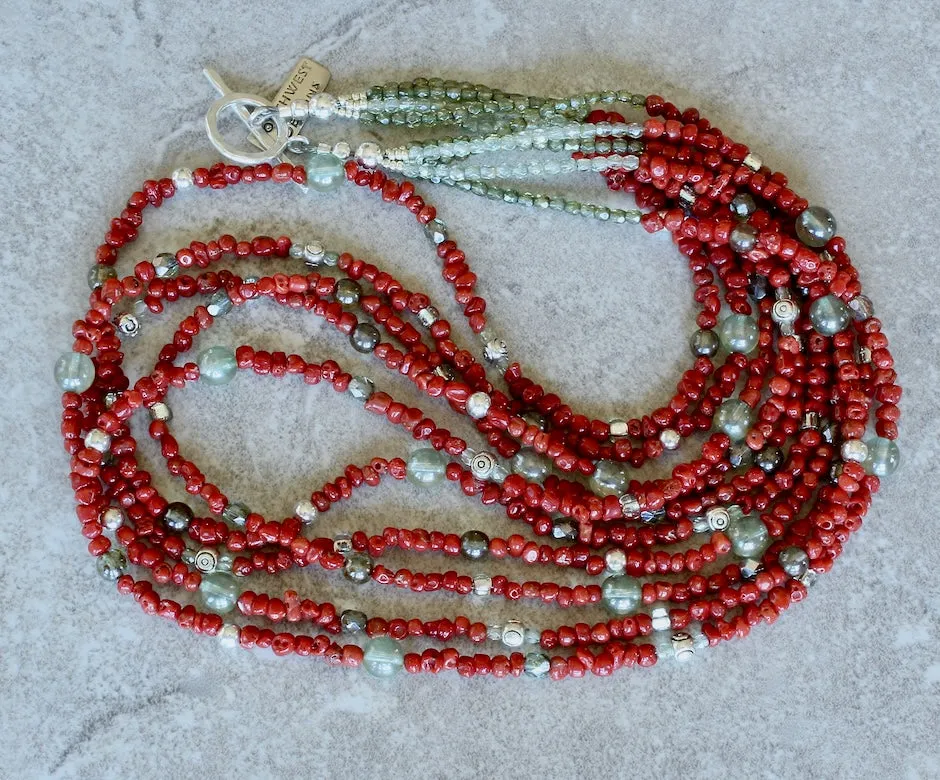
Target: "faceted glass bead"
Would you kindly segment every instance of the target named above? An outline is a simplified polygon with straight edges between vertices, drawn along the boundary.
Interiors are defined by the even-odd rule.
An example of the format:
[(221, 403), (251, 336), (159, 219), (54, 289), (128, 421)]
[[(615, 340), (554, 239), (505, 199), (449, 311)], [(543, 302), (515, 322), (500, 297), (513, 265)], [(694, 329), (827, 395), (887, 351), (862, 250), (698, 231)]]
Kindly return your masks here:
[(104, 580), (113, 582), (120, 578), (127, 570), (127, 561), (126, 557), (122, 551), (118, 549), (112, 549), (97, 558), (96, 565), (98, 573)]
[(237, 371), (237, 364), (234, 352), (230, 348), (223, 346), (213, 346), (200, 353), (197, 360), (200, 371), (200, 378), (207, 384), (215, 386), (229, 383), (234, 377)]
[(833, 295), (828, 295), (816, 299), (810, 306), (810, 319), (814, 328), (822, 335), (831, 336), (844, 330), (850, 323), (852, 319), (851, 311), (841, 299)]
[(735, 554), (744, 558), (756, 558), (763, 554), (769, 543), (769, 537), (766, 527), (761, 519), (755, 515), (747, 515), (733, 521), (729, 526), (726, 533), (732, 544), (732, 548)]
[(597, 462), (594, 474), (590, 478), (592, 490), (601, 495), (619, 495), (626, 490), (628, 482), (627, 476), (618, 463), (606, 460), (602, 460)]
[(614, 614), (623, 615), (635, 613), (640, 605), (642, 593), (639, 581), (632, 577), (625, 575), (614, 575), (606, 578), (602, 585), (602, 598), (605, 606)]
[(368, 673), (379, 678), (391, 678), (402, 670), (404, 655), (398, 643), (387, 637), (377, 637), (372, 639), (365, 645), (363, 657), (363, 665)]
[(240, 595), (240, 590), (237, 580), (233, 575), (217, 571), (210, 573), (203, 574), (199, 589), (202, 603), (205, 609), (216, 614), (226, 614), (233, 609)]
[(422, 448), (412, 452), (408, 459), (406, 469), (406, 479), (416, 485), (430, 485), (439, 482), (445, 477), (446, 459), (441, 453), (432, 448)]
[(757, 324), (750, 316), (743, 314), (731, 314), (722, 321), (718, 329), (718, 333), (722, 344), (727, 351), (749, 354), (757, 347), (759, 339), (759, 329)]
[(730, 437), (733, 442), (743, 441), (754, 422), (754, 411), (749, 405), (738, 399), (729, 399), (722, 404), (716, 415), (716, 426)]
[(875, 436), (866, 441), (868, 448), (868, 456), (863, 464), (867, 473), (880, 477), (889, 476), (895, 472), (900, 462), (900, 452), (896, 443), (892, 440)]
[(95, 377), (95, 368), (91, 359), (86, 355), (76, 352), (69, 352), (62, 355), (55, 364), (54, 373), (55, 380), (62, 391), (81, 393), (91, 387)]
[(315, 153), (308, 155), (306, 161), (307, 183), (310, 188), (317, 192), (327, 192), (336, 190), (345, 177), (344, 162), (338, 157), (330, 153)]
[(797, 237), (806, 245), (815, 248), (824, 247), (836, 233), (836, 223), (834, 217), (827, 209), (817, 206), (812, 206), (801, 213), (797, 218), (795, 226)]

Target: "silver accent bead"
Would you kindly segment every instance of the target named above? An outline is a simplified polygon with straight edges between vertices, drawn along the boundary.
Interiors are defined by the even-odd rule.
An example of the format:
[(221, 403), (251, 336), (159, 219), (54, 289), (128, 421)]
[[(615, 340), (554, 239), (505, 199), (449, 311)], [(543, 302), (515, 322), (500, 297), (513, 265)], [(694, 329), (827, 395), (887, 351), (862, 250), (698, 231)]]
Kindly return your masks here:
[(312, 241), (304, 246), (303, 251), (304, 260), (306, 265), (314, 267), (318, 266), (323, 259), (325, 252), (323, 245), (317, 241)]
[(342, 160), (348, 159), (351, 155), (351, 147), (347, 142), (341, 141), (334, 144), (332, 148), (332, 154)]
[(651, 608), (649, 613), (652, 623), (652, 627), (654, 631), (664, 631), (671, 629), (671, 619), (669, 615), (669, 608), (661, 604), (654, 604)]
[(186, 504), (182, 502), (172, 502), (167, 506), (163, 516), (164, 525), (170, 530), (176, 532), (183, 532), (187, 530), (194, 516), (192, 509)]
[(194, 185), (194, 178), (193, 171), (189, 168), (185, 167), (181, 167), (174, 170), (171, 175), (171, 179), (176, 189), (179, 190), (188, 189)]
[(731, 515), (727, 508), (719, 506), (708, 508), (705, 514), (709, 529), (713, 531), (723, 531), (727, 529), (731, 521)]
[(336, 103), (336, 99), (332, 94), (325, 92), (320, 92), (310, 97), (308, 104), (308, 108), (309, 114), (316, 118), (321, 120), (330, 118), (334, 111)]
[(622, 573), (626, 569), (627, 558), (626, 553), (621, 548), (613, 548), (606, 551), (604, 558), (607, 571), (616, 574)]
[(694, 206), (697, 197), (695, 191), (691, 186), (686, 184), (681, 187), (678, 194), (678, 201), (680, 206), (685, 209), (690, 209)]
[(446, 363), (442, 363), (433, 370), (435, 374), (449, 381), (455, 379), (456, 374), (452, 366)]
[(113, 391), (104, 394), (104, 403), (106, 409), (110, 409), (116, 402), (120, 396), (120, 393)]
[(317, 520), (319, 512), (310, 500), (304, 499), (295, 504), (294, 515), (304, 523), (309, 525)]
[(849, 439), (843, 442), (841, 449), (841, 454), (844, 461), (849, 461), (861, 463), (865, 461), (868, 456), (869, 449), (866, 443), (859, 439)]
[(342, 532), (335, 535), (333, 541), (333, 546), (334, 552), (344, 555), (352, 552), (353, 548), (350, 534), (346, 532)]
[(671, 645), (676, 661), (685, 662), (692, 660), (695, 654), (695, 644), (692, 636), (684, 630), (673, 634), (671, 638)]
[(804, 414), (801, 426), (801, 430), (818, 429), (820, 425), (820, 418), (818, 413), (814, 411), (808, 411)]
[(753, 153), (748, 153), (742, 162), (744, 166), (755, 172), (759, 171), (763, 164), (761, 158)]
[(509, 620), (502, 628), (500, 639), (503, 645), (508, 648), (517, 648), (523, 645), (525, 640), (525, 629), (522, 623), (516, 620)]
[(84, 443), (87, 448), (95, 450), (101, 453), (105, 453), (110, 449), (111, 441), (111, 436), (105, 431), (98, 428), (93, 428), (84, 436)]
[(126, 520), (126, 513), (122, 508), (114, 506), (109, 506), (102, 511), (99, 517), (100, 524), (107, 530), (116, 530), (122, 526)]
[(490, 477), (497, 464), (495, 457), (490, 452), (478, 452), (473, 457), (469, 465), (470, 470), (474, 478), (482, 481)]
[(799, 306), (791, 299), (781, 299), (774, 302), (771, 311), (771, 318), (778, 327), (783, 335), (788, 336), (793, 335), (794, 331), (793, 325), (796, 321), (799, 315)]
[(470, 395), (466, 403), (466, 409), (468, 416), (474, 419), (481, 419), (485, 417), (491, 405), (491, 399), (488, 394), (480, 391)]
[(373, 567), (373, 561), (370, 555), (363, 552), (353, 552), (347, 555), (343, 568), (343, 574), (346, 579), (356, 584), (364, 584), (370, 580)]
[(483, 356), (486, 361), (492, 364), (496, 364), (508, 359), (508, 348), (506, 344), (502, 339), (495, 337), (485, 342)]
[(428, 329), (441, 318), (439, 312), (434, 306), (428, 306), (418, 311), (417, 317), (421, 325)]
[(123, 313), (116, 318), (115, 325), (121, 336), (132, 338), (137, 336), (140, 331), (140, 323), (138, 319), (135, 315), (128, 313)]
[(732, 212), (737, 218), (746, 219), (752, 215), (757, 209), (756, 203), (752, 195), (746, 192), (739, 192), (732, 200), (730, 206)]
[(356, 152), (356, 156), (363, 166), (373, 168), (381, 164), (382, 160), (382, 148), (377, 144), (369, 142), (361, 143)]
[(193, 564), (197, 570), (204, 573), (208, 573), (214, 571), (218, 563), (218, 556), (215, 550), (207, 548), (202, 548), (196, 552), (193, 560)]
[(628, 436), (628, 427), (627, 422), (621, 419), (614, 419), (609, 422), (610, 430), (610, 436), (613, 438), (620, 438)]
[(492, 579), (489, 575), (478, 574), (473, 577), (473, 590), (475, 595), (480, 596), (487, 596), (491, 594), (492, 584)]
[(662, 446), (667, 450), (674, 450), (678, 448), (681, 442), (681, 436), (677, 430), (670, 428), (666, 428), (661, 431), (659, 436)]
[(619, 499), (623, 515), (628, 519), (634, 519), (639, 517), (641, 512), (641, 506), (636, 496), (631, 493), (624, 493)]
[(230, 623), (224, 623), (216, 636), (217, 640), (221, 646), (227, 649), (233, 649), (239, 647), (240, 634), (240, 630), (237, 625)]

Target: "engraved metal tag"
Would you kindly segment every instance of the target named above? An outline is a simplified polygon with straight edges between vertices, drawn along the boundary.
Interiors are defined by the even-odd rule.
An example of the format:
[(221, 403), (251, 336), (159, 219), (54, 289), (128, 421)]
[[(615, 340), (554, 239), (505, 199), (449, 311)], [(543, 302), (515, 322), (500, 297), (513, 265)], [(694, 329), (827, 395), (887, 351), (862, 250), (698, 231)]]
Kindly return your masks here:
[[(293, 101), (307, 101), (315, 94), (322, 91), (327, 87), (330, 77), (330, 73), (328, 69), (309, 57), (302, 57), (298, 61), (272, 100), (272, 104), (278, 106), (287, 106)], [(287, 120), (291, 136), (298, 134), (303, 125), (303, 120)], [(274, 128), (273, 122), (265, 122), (262, 126), (267, 132), (271, 132)]]

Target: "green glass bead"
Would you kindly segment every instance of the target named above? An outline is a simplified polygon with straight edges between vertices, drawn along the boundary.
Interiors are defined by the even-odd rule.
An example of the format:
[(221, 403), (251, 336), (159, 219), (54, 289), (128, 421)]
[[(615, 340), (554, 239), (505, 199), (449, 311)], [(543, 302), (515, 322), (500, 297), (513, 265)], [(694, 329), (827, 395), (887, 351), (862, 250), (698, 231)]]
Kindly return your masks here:
[(815, 300), (810, 307), (810, 319), (814, 328), (823, 335), (832, 336), (844, 330), (850, 323), (852, 319), (851, 312), (846, 304), (839, 298), (833, 295), (826, 295)]
[(614, 575), (606, 578), (602, 585), (602, 599), (608, 610), (615, 614), (622, 615), (635, 613), (640, 605), (642, 595), (640, 583), (634, 578), (626, 575)]
[(738, 399), (729, 399), (720, 406), (716, 418), (716, 427), (725, 433), (735, 442), (744, 440), (754, 421), (754, 411), (750, 406)]
[(213, 346), (200, 353), (197, 360), (200, 371), (200, 378), (208, 385), (223, 385), (229, 383), (233, 378), (237, 370), (237, 364), (234, 352), (230, 348), (223, 346)]
[(91, 386), (95, 378), (95, 368), (91, 359), (86, 355), (76, 352), (69, 352), (62, 355), (57, 361), (54, 368), (54, 377), (60, 389), (66, 392), (82, 393)]
[(759, 339), (759, 329), (757, 324), (750, 316), (743, 314), (731, 314), (722, 321), (717, 330), (721, 343), (727, 351), (749, 354), (757, 347)]
[(728, 527), (726, 533), (731, 541), (734, 553), (743, 558), (753, 558), (761, 556), (769, 544), (769, 537), (766, 527), (761, 519), (755, 515), (747, 515), (733, 521)]
[(398, 643), (387, 637), (377, 637), (372, 639), (365, 645), (363, 657), (363, 665), (368, 673), (378, 678), (391, 678), (400, 672), (403, 667), (403, 653)]
[(225, 572), (216, 571), (211, 573), (203, 574), (199, 588), (201, 601), (205, 609), (216, 614), (226, 614), (233, 609), (240, 595), (240, 589), (236, 578), (232, 575)]
[(406, 478), (413, 484), (421, 486), (431, 485), (439, 482), (444, 478), (446, 466), (446, 459), (442, 454), (433, 448), (428, 447), (416, 450), (409, 456), (406, 467)]
[(880, 477), (889, 476), (895, 472), (899, 464), (900, 458), (900, 452), (896, 443), (892, 440), (877, 436), (867, 439), (868, 455), (863, 464), (867, 473)]
[(345, 177), (344, 162), (338, 157), (330, 153), (313, 153), (306, 157), (307, 185), (316, 192), (328, 192), (337, 189)]

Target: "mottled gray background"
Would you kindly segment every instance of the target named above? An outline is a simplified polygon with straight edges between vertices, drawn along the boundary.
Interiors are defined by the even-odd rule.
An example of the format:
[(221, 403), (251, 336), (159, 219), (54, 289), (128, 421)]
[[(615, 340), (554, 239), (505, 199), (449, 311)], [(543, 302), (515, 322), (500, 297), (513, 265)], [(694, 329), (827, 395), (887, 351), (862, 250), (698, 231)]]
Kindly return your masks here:
[[(937, 777), (940, 675), (937, 541), (937, 296), (938, 12), (935, 2), (592, 3), (479, 1), (470, 3), (324, 1), (315, 3), (4, 2), (0, 37), (2, 270), (3, 393), (0, 418), (0, 777), (374, 776)], [(891, 341), (903, 385), (902, 470), (885, 484), (861, 532), (806, 604), (688, 668), (659, 668), (564, 683), (402, 677), (389, 684), (301, 659), (229, 652), (142, 613), (96, 578), (72, 510), (51, 368), (87, 295), (84, 276), (107, 223), (142, 179), (213, 159), (200, 123), (213, 94), (199, 72), (212, 63), (237, 87), (271, 94), (299, 54), (309, 54), (331, 67), (335, 92), (418, 75), (444, 75), (542, 94), (612, 87), (659, 93), (683, 106), (692, 105), (789, 175), (797, 191), (833, 210)], [(436, 189), (431, 196), (472, 260), (494, 323), (532, 372), (597, 415), (635, 414), (667, 397), (684, 362), (693, 319), (687, 271), (667, 241), (631, 227), (590, 225), (557, 213), (531, 213)], [(243, 376), (226, 389), (194, 388), (174, 400), (181, 443), (221, 485), (262, 512), (287, 513), (296, 498), (371, 453), (405, 454), (410, 441), (326, 389)], [(147, 219), (140, 242), (122, 255), (122, 269), (141, 257), (224, 231), (312, 236), (385, 264), (409, 285), (427, 290), (452, 314), (432, 255), (410, 220), (356, 190), (319, 198), (271, 186), (189, 194)], [(326, 531), (394, 523), (451, 529), (506, 529), (506, 522), (444, 486), (430, 495), (398, 485), (371, 492), (321, 521)], [(220, 325), (203, 343), (233, 343), (240, 338), (364, 368), (333, 330), (262, 304)], [(434, 599), (339, 587), (335, 598), (383, 614), (506, 616), (444, 595)], [(307, 594), (326, 594), (323, 572), (306, 572), (294, 582)], [(354, 126), (334, 126), (320, 137), (355, 142), (370, 136)], [(403, 383), (372, 367), (369, 371), (400, 397), (414, 398)], [(150, 325), (143, 348), (167, 339), (167, 326)], [(554, 612), (519, 612), (533, 622), (558, 620)], [(444, 408), (423, 402), (440, 420), (451, 422)]]

